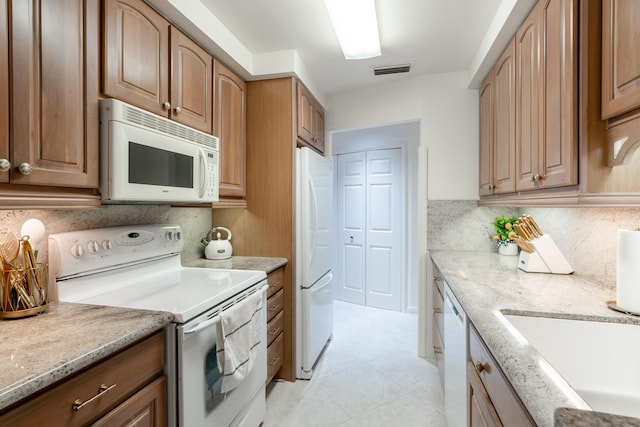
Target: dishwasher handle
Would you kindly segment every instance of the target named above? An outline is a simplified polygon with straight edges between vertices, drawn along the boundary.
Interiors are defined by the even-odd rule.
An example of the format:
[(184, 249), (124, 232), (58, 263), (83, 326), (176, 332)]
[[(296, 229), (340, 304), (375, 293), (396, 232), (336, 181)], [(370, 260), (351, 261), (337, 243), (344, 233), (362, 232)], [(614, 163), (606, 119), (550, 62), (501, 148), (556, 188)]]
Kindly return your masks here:
[(445, 282), (445, 302), (450, 308), (459, 322), (461, 327), (463, 327), (466, 319), (466, 315), (460, 304), (455, 297), (450, 289)]

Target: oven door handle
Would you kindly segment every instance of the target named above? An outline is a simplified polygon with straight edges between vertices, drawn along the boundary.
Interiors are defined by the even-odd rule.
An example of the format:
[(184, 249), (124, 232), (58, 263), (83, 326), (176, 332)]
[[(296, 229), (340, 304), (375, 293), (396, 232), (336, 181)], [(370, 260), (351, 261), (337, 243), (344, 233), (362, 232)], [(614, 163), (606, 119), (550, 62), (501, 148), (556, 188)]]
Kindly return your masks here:
[(188, 335), (193, 334), (198, 332), (211, 326), (220, 322), (221, 318), (218, 314), (212, 318), (198, 324), (192, 329), (183, 331), (185, 335)]

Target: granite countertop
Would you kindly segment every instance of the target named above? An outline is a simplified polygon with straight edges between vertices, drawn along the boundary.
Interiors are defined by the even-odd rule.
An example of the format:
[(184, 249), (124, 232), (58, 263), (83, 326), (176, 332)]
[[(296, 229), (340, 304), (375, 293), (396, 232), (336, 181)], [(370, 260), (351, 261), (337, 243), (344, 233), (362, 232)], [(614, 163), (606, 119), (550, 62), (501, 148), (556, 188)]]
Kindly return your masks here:
[(0, 346), (0, 410), (5, 408), (34, 393), (39, 391), (162, 328), (171, 322), (173, 318), (172, 313), (127, 309), (90, 305), (66, 303), (50, 303), (48, 310), (37, 316), (19, 319), (0, 321), (0, 335), (2, 339)]
[[(502, 256), (489, 252), (431, 251), (431, 257), (468, 315), (469, 320), (474, 324), (533, 418), (539, 426), (554, 426), (554, 412), (558, 407), (575, 408), (562, 413), (564, 417), (571, 413), (584, 423), (589, 413), (579, 409), (591, 409), (578, 394), (558, 375), (552, 379), (539, 365), (540, 356), (528, 343), (519, 342), (508, 330), (502, 314), (515, 314), (635, 324), (640, 324), (640, 318), (608, 309), (605, 301), (615, 300), (615, 290), (590, 281), (576, 273), (569, 275), (560, 275), (537, 273), (527, 273), (517, 268), (518, 256)], [(594, 417), (594, 426), (599, 425)]]
[(252, 270), (260, 270), (264, 271), (268, 274), (271, 272), (284, 265), (288, 262), (286, 258), (270, 257), (259, 257), (233, 256), (231, 258), (220, 260), (213, 260), (202, 258), (187, 262), (183, 265), (186, 267), (212, 268), (227, 269)]

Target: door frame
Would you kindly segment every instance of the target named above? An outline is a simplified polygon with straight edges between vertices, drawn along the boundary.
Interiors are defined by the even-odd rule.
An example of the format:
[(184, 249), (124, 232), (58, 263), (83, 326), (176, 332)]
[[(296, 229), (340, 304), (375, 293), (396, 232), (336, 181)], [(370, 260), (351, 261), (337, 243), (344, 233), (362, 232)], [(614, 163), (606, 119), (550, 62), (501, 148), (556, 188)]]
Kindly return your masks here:
[[(405, 193), (404, 262), (406, 274), (405, 283), (402, 289), (402, 297), (401, 308), (403, 312), (418, 313), (420, 296), (420, 262), (418, 254), (418, 239), (419, 235), (418, 220), (418, 152), (420, 141), (420, 121), (410, 121), (406, 122), (366, 128), (331, 132), (331, 154), (337, 162), (336, 155), (371, 150), (400, 148), (401, 152), (401, 164), (405, 172)], [(335, 178), (337, 184), (337, 168), (334, 168)], [(338, 191), (334, 191), (335, 198)], [(337, 206), (336, 200), (333, 206)]]

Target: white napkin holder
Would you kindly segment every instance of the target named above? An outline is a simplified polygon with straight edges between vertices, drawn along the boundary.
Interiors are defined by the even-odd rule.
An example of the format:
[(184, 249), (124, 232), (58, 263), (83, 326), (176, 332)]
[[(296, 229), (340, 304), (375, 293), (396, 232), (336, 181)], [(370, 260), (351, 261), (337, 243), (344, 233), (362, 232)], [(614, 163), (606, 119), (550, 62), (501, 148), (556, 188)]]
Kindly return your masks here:
[(573, 269), (555, 243), (549, 235), (543, 235), (534, 239), (527, 241), (534, 247), (534, 252), (530, 253), (525, 251), (521, 251), (519, 256), (518, 267), (525, 272), (536, 272), (558, 274), (569, 274), (573, 273)]

